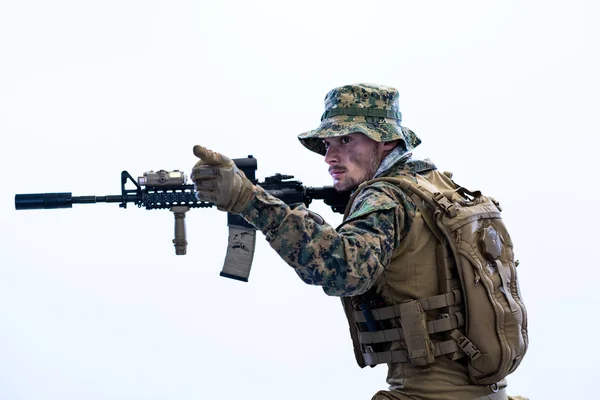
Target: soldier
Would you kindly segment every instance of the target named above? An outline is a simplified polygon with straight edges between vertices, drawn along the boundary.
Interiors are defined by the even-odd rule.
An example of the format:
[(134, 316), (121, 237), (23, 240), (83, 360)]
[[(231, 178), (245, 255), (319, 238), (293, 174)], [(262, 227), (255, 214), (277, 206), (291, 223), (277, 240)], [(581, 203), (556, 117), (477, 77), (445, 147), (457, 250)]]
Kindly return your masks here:
[[(327, 295), (341, 297), (350, 325), (357, 362), (361, 367), (387, 363), (389, 390), (374, 394), (374, 400), (397, 399), (507, 399), (505, 378), (492, 385), (476, 385), (470, 380), (464, 355), (456, 346), (445, 350), (438, 343), (448, 343), (448, 332), (430, 332), (432, 347), (436, 345), (435, 361), (419, 356), (420, 337), (412, 341), (405, 332), (395, 336), (389, 332), (399, 332), (399, 322), (374, 318), (369, 310), (404, 303), (408, 300), (432, 298), (440, 294), (436, 256), (436, 239), (412, 198), (392, 183), (380, 181), (358, 186), (374, 178), (404, 175), (423, 177), (440, 188), (453, 190), (457, 187), (428, 160), (412, 160), (410, 151), (422, 141), (409, 129), (402, 125), (396, 88), (357, 83), (332, 89), (325, 97), (325, 109), (319, 128), (299, 135), (300, 142), (308, 149), (324, 156), (336, 189), (340, 191), (355, 190), (355, 196), (346, 211), (343, 223), (336, 229), (301, 205), (291, 207), (252, 184), (228, 157), (199, 146), (194, 146), (194, 154), (200, 158), (191, 173), (200, 200), (211, 200), (222, 210), (241, 215), (265, 235), (268, 242), (306, 283), (321, 286)], [(439, 316), (440, 311), (432, 309), (426, 312), (427, 322)], [(376, 340), (369, 333), (383, 332), (384, 339)], [(407, 344), (413, 346), (409, 354)]]

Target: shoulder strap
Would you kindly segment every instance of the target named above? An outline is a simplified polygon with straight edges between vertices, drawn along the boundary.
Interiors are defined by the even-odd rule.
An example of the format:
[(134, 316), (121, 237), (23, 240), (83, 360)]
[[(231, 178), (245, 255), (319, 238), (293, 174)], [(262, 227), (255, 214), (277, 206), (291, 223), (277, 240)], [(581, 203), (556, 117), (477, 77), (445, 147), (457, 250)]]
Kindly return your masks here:
[[(444, 193), (436, 192), (432, 196), (425, 193), (418, 184), (410, 180), (408, 177), (399, 176), (397, 177), (382, 177), (364, 182), (357, 188), (350, 198), (344, 214), (344, 220), (348, 217), (353, 203), (358, 194), (364, 190), (366, 186), (376, 182), (387, 182), (395, 184), (401, 188), (413, 201), (423, 217), (427, 225), (439, 241), (443, 243), (445, 239), (443, 234), (433, 220), (432, 215), (438, 206), (452, 217), (457, 214), (454, 206), (448, 198), (453, 193)], [(477, 192), (473, 193), (463, 188), (459, 188), (465, 190), (468, 194), (477, 195)], [(426, 210), (427, 205), (432, 210)]]

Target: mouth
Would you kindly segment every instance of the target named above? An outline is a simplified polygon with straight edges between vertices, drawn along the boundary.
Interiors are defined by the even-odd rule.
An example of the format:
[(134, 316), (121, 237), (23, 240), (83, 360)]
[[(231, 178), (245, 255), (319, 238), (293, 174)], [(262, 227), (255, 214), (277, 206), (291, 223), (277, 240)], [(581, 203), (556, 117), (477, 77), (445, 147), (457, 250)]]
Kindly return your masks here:
[(330, 170), (329, 172), (330, 174), (334, 179), (337, 178), (346, 172), (345, 170), (340, 169), (336, 169), (334, 170)]

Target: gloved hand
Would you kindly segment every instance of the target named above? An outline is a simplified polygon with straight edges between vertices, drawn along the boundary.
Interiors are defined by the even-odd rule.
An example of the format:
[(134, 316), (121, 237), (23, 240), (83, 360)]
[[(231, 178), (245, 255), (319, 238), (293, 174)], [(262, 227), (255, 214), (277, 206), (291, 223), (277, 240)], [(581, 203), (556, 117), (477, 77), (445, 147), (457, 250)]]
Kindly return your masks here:
[(238, 214), (247, 207), (250, 202), (254, 197), (252, 182), (240, 171), (232, 160), (226, 156), (203, 147), (197, 144), (193, 149), (194, 154), (200, 159), (193, 168), (190, 177), (194, 183), (196, 190), (196, 196), (198, 200), (211, 202), (217, 205), (219, 210)]

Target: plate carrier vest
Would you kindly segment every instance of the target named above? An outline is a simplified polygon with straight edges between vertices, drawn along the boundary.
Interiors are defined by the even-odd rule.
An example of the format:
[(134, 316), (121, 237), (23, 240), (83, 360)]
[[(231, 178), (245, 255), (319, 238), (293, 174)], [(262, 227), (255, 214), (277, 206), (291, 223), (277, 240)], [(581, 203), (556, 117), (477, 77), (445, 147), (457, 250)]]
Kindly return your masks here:
[[(383, 304), (371, 288), (365, 295), (342, 298), (349, 323), (358, 364), (362, 367), (386, 363), (410, 363), (416, 366), (426, 366), (435, 362), (436, 357), (445, 356), (465, 363), (471, 380), (477, 385), (494, 385), (518, 367), (528, 347), (527, 316), (518, 285), (512, 242), (500, 215), (501, 209), (497, 201), (476, 191), (472, 192), (457, 185), (449, 179), (452, 175), (445, 171), (444, 176), (454, 186), (455, 190), (441, 190), (421, 175), (404, 175), (378, 178), (361, 184), (349, 201), (344, 218), (347, 219), (354, 199), (362, 190), (375, 182), (382, 181), (394, 184), (413, 200), (428, 227), (437, 239), (436, 256), (440, 294), (432, 297), (410, 300), (397, 304)], [(436, 319), (430, 320), (426, 313), (432, 310), (438, 311)]]

